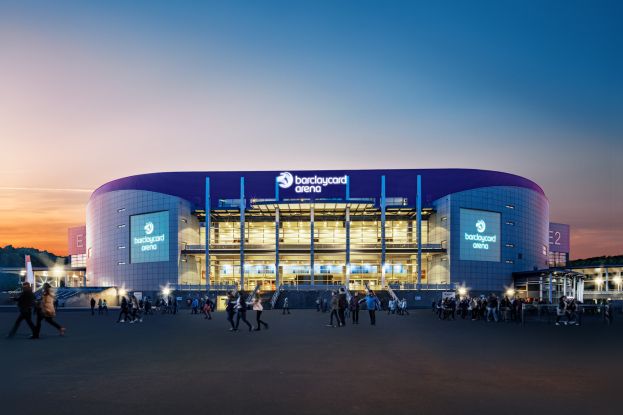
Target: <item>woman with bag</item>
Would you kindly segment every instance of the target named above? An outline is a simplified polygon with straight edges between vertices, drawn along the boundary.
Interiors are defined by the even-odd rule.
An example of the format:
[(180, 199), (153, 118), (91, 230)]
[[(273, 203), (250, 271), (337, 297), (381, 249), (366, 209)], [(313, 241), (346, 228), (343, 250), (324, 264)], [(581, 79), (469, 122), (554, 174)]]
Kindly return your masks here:
[(43, 286), (43, 292), (41, 300), (40, 307), (37, 313), (37, 321), (35, 329), (35, 333), (34, 338), (39, 338), (41, 327), (42, 320), (45, 320), (49, 324), (58, 329), (61, 336), (65, 335), (65, 328), (63, 327), (54, 320), (56, 314), (54, 304), (54, 297), (50, 289), (51, 287), (49, 283), (45, 283)]
[(257, 327), (253, 330), (258, 331), (260, 331), (261, 327), (261, 325), (264, 325), (267, 330), (270, 326), (265, 322), (261, 320), (261, 316), (263, 309), (259, 295), (254, 298), (254, 300), (252, 304), (253, 309), (256, 313), (256, 321)]

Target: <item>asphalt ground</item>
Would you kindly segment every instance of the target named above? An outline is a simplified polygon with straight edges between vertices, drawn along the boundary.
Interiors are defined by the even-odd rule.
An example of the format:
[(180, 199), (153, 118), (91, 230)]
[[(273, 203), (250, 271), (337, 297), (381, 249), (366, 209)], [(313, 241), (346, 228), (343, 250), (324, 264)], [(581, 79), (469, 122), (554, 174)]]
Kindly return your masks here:
[[(215, 313), (213, 321), (182, 311), (176, 315), (147, 316), (142, 324), (116, 324), (116, 311), (106, 316), (92, 316), (87, 312), (60, 312), (57, 320), (68, 329), (64, 338), (44, 322), (41, 340), (29, 340), (25, 324), (12, 340), (0, 339), (1, 395), (1, 414), (112, 414), (338, 414), (528, 414), (620, 414), (623, 410), (623, 318), (610, 327), (594, 321), (579, 327), (558, 327), (548, 324), (489, 323), (466, 321), (439, 321), (429, 311), (419, 310), (406, 317), (379, 313), (377, 326), (370, 327), (367, 312), (361, 311), (360, 325), (341, 328), (324, 327), (330, 315), (308, 310), (293, 310), (291, 315), (282, 315), (279, 310), (263, 312), (271, 330), (229, 332), (224, 313)], [(8, 332), (17, 314), (0, 312), (0, 325)]]

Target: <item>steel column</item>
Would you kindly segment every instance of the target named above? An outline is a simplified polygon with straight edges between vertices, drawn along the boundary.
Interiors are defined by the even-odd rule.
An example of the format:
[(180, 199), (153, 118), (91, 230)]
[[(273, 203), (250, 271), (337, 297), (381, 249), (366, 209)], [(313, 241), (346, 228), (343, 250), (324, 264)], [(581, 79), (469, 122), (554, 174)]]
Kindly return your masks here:
[(347, 202), (349, 201), (350, 197), (350, 176), (346, 176), (346, 192), (345, 197)]
[(347, 288), (349, 286), (350, 278), (350, 267), (351, 269), (350, 262), (351, 262), (350, 257), (350, 249), (351, 251), (350, 244), (350, 208), (347, 206), (345, 214), (345, 221), (346, 243), (345, 266), (345, 284)]
[(386, 272), (385, 268), (386, 256), (385, 224), (386, 218), (386, 179), (384, 175), (381, 178), (381, 286), (385, 288), (386, 282)]
[(311, 285), (315, 285), (314, 261), (314, 206), (312, 205), (310, 209), (310, 235), (311, 233), (310, 242), (310, 281)]
[(276, 240), (275, 241), (275, 281), (277, 290), (280, 284), (279, 265), (279, 253), (280, 231), (280, 216), (279, 207), (276, 207), (275, 212), (275, 226), (276, 230), (275, 235)]
[(205, 274), (206, 278), (206, 292), (209, 291), (210, 283), (210, 251), (209, 247), (211, 227), (211, 210), (210, 187), (210, 178), (206, 176), (205, 187), (205, 252), (205, 264), (206, 270)]
[(244, 177), (241, 177), (240, 182), (240, 202), (239, 206), (240, 212), (240, 290), (244, 289), (244, 256), (245, 234), (245, 211), (246, 207), (244, 187)]
[(416, 217), (417, 247), (417, 288), (419, 289), (421, 284), (422, 274), (422, 219), (421, 180), (421, 175), (417, 175), (417, 183), (416, 206)]

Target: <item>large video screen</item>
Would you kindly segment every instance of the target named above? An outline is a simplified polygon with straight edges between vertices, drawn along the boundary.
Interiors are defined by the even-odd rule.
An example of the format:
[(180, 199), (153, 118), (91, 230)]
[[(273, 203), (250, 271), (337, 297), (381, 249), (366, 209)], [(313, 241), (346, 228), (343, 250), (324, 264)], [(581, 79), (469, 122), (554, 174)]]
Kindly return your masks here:
[(130, 216), (130, 244), (131, 248), (130, 263), (139, 263), (165, 261), (169, 260), (169, 211), (157, 212)]
[(500, 227), (501, 217), (500, 213), (487, 211), (460, 208), (460, 260), (466, 260), (479, 261), (500, 262)]

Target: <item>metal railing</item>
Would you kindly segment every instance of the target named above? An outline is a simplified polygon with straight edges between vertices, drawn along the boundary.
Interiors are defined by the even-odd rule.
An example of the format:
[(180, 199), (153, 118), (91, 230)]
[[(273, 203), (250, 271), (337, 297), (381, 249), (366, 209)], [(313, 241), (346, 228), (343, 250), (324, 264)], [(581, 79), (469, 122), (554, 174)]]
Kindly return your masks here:
[(435, 291), (433, 290), (442, 291), (454, 291), (456, 287), (454, 283), (432, 284), (427, 284), (423, 283), (418, 285), (417, 283), (404, 283), (398, 284), (393, 283), (387, 285), (395, 290), (426, 290)]
[(340, 287), (344, 287), (344, 285), (340, 283), (334, 284), (313, 284), (315, 285), (309, 284), (287, 285), (281, 285), (280, 288), (283, 291), (307, 291), (324, 290), (339, 289)]
[[(345, 249), (345, 242), (340, 241), (332, 243), (314, 243), (314, 249)], [(238, 249), (240, 245), (239, 241), (230, 243), (210, 244), (210, 250), (219, 250)], [(280, 241), (280, 249), (310, 249), (310, 243), (291, 243)], [(351, 240), (351, 248), (364, 249), (381, 249), (381, 243), (359, 243)], [(275, 243), (256, 244), (245, 241), (245, 250), (264, 249), (274, 249)], [(404, 249), (417, 249), (418, 243), (399, 243), (387, 242), (386, 245), (389, 248)], [(186, 251), (205, 251), (205, 244), (195, 244), (191, 245), (187, 245), (181, 250)], [(422, 244), (422, 250), (441, 250), (445, 249), (442, 244)]]
[(350, 303), (352, 296), (347, 286), (346, 285), (342, 285), (342, 286), (345, 290), (347, 301)]
[(280, 285), (274, 293), (270, 300), (271, 308), (272, 309), (274, 309), (280, 295), (283, 289), (282, 287), (284, 286)]
[(260, 288), (261, 284), (258, 283), (253, 290), (247, 297), (246, 302), (247, 300), (247, 303), (252, 301), (255, 296), (258, 292)]
[(391, 298), (395, 301), (400, 301), (400, 300), (391, 287), (391, 286), (388, 285), (386, 288), (387, 292), (390, 294)]

